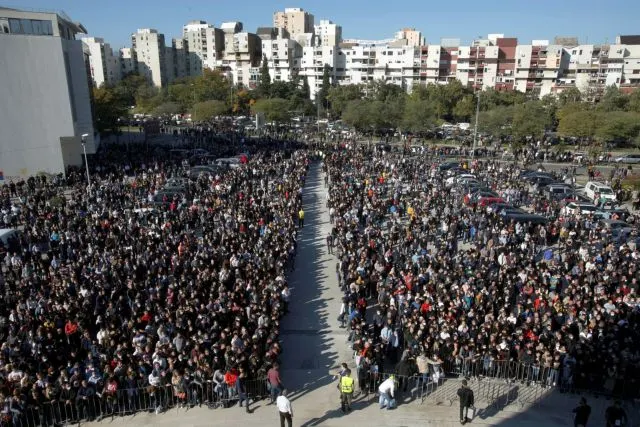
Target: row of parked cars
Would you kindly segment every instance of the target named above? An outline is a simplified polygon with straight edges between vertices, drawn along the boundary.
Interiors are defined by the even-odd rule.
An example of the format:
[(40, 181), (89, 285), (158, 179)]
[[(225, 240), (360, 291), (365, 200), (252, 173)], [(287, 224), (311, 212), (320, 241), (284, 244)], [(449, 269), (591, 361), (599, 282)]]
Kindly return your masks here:
[[(548, 200), (563, 201), (566, 205), (560, 210), (560, 215), (569, 217), (574, 215), (589, 214), (595, 219), (602, 228), (609, 231), (615, 237), (632, 236), (636, 234), (633, 215), (627, 209), (617, 204), (615, 192), (608, 186), (603, 183), (592, 181), (587, 183), (584, 188), (575, 189), (572, 184), (558, 179), (552, 172), (524, 170), (519, 174), (519, 179), (528, 185), (530, 190), (545, 196)], [(445, 185), (451, 192), (464, 194), (466, 203), (475, 205), (502, 216), (509, 221), (536, 224), (546, 224), (549, 219), (544, 216), (531, 213), (506, 201), (490, 188), (489, 184), (484, 182), (468, 171), (460, 167), (459, 163), (451, 161), (440, 164), (438, 170), (444, 179)]]

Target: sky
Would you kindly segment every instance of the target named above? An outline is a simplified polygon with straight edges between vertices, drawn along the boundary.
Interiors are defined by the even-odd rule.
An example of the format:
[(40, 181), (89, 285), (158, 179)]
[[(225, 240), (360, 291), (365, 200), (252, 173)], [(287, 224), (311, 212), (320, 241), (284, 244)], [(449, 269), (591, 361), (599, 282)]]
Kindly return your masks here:
[(258, 27), (273, 25), (273, 13), (288, 7), (299, 7), (314, 14), (316, 23), (321, 19), (328, 19), (342, 26), (343, 38), (374, 39), (392, 38), (397, 30), (404, 28), (414, 28), (422, 32), (428, 43), (438, 44), (441, 38), (460, 38), (464, 45), (481, 36), (496, 33), (518, 38), (520, 44), (528, 44), (533, 40), (552, 40), (556, 35), (579, 37), (580, 43), (613, 43), (618, 34), (640, 34), (640, 2), (632, 0), (483, 0), (404, 0), (400, 1), (362, 0), (299, 0), (295, 1), (235, 0), (10, 0), (0, 0), (2, 6), (29, 9), (62, 10), (74, 20), (83, 24), (91, 36), (102, 37), (115, 48), (130, 46), (130, 35), (139, 28), (154, 28), (165, 35), (166, 42), (181, 35), (182, 26), (191, 20), (204, 20), (218, 28), (222, 22), (241, 21), (245, 31), (255, 32)]

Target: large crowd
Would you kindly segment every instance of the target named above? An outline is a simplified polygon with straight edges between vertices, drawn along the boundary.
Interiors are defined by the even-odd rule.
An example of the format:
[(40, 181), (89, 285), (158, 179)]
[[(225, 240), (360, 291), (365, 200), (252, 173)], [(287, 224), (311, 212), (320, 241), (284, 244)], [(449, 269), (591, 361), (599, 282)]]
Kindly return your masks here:
[(216, 393), (243, 393), (249, 382), (263, 378), (280, 355), (279, 324), (289, 294), (286, 275), (296, 253), (297, 221), (309, 158), (296, 142), (268, 140), (248, 142), (239, 148), (249, 160), (243, 167), (206, 175), (184, 183), (184, 190), (159, 205), (153, 199), (169, 180), (189, 174), (182, 160), (168, 155), (168, 150), (120, 145), (104, 148), (92, 160), (91, 186), (88, 190), (82, 169), (69, 171), (66, 177), (34, 177), (0, 187), (0, 228), (17, 228), (23, 231), (0, 246), (0, 337), (0, 422), (17, 425), (36, 411), (43, 425), (96, 416), (98, 407), (114, 409), (122, 390), (130, 394), (144, 391), (159, 412), (163, 407), (161, 388), (170, 387), (170, 397), (190, 402), (190, 385), (213, 384)]
[[(333, 227), (326, 241), (337, 258), (336, 273), (344, 294), (340, 316), (353, 346), (360, 384), (367, 388), (383, 372), (435, 380), (446, 371), (472, 376), (486, 375), (520, 379), (539, 384), (637, 397), (640, 374), (640, 302), (638, 298), (640, 250), (633, 242), (615, 240), (610, 233), (588, 215), (561, 215), (563, 203), (544, 198), (518, 178), (520, 170), (504, 162), (478, 161), (462, 165), (510, 203), (548, 216), (547, 224), (515, 223), (473, 202), (464, 191), (448, 188), (437, 161), (425, 155), (363, 147), (328, 153), (325, 160), (328, 206)], [(376, 303), (373, 313), (367, 315), (367, 306)]]
[[(298, 227), (303, 222), (302, 191), (313, 151), (292, 141), (224, 139), (223, 144), (240, 143), (246, 165), (189, 180), (185, 159), (168, 154), (169, 150), (119, 145), (104, 148), (92, 161), (91, 185), (88, 189), (82, 170), (70, 170), (65, 177), (35, 177), (0, 187), (0, 228), (18, 228), (22, 232), (0, 245), (0, 404), (1, 422), (19, 424), (31, 408), (47, 424), (97, 415), (94, 407), (114, 409), (118, 396), (142, 390), (159, 412), (165, 403), (158, 390), (168, 388), (173, 398), (192, 404), (204, 394), (193, 392), (193, 385), (245, 399), (247, 383), (272, 378), (280, 355), (279, 324), (290, 295), (286, 276), (294, 261)], [(469, 201), (465, 194), (446, 187), (436, 159), (428, 153), (390, 151), (379, 147), (342, 145), (324, 150), (324, 168), (332, 229), (326, 243), (337, 258), (336, 273), (344, 294), (341, 318), (352, 342), (360, 387), (379, 372), (394, 370), (402, 378), (416, 374), (433, 379), (452, 366), (470, 375), (513, 371), (513, 362), (526, 367), (528, 379), (546, 384), (637, 394), (640, 369), (638, 276), (639, 247), (615, 240), (588, 217), (561, 215), (562, 203), (543, 198), (519, 180), (516, 167), (487, 159), (464, 165), (508, 201), (551, 218), (545, 225), (514, 223)], [(210, 147), (213, 155), (232, 155), (229, 148), (219, 149), (217, 137), (208, 131), (180, 134), (181, 141)], [(185, 189), (157, 201), (156, 195), (179, 178)], [(370, 316), (366, 308), (377, 305)]]

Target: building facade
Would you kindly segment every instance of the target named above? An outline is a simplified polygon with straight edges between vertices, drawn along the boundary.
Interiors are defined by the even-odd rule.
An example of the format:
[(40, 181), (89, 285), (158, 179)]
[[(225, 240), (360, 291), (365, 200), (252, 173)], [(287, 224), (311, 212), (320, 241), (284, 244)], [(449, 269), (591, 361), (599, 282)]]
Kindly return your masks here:
[(100, 38), (88, 37), (81, 38), (85, 52), (88, 56), (89, 62), (89, 66), (92, 80), (95, 87), (99, 87), (103, 85), (111, 86), (118, 82), (122, 76), (122, 71), (119, 54), (114, 54), (110, 45)]
[(314, 16), (300, 8), (285, 8), (284, 12), (275, 12), (273, 16), (273, 26), (277, 28), (282, 28), (288, 31), (292, 38), (296, 39), (298, 35), (305, 33), (314, 33)]
[(164, 35), (153, 29), (140, 29), (131, 36), (132, 45), (132, 49), (136, 52), (137, 72), (141, 75), (146, 77), (150, 83), (157, 87), (161, 87), (167, 84), (170, 80), (167, 75), (166, 47)]
[(342, 41), (342, 27), (336, 24), (329, 20), (320, 20), (319, 24), (314, 26), (314, 32), (317, 39), (316, 44), (323, 46), (335, 46), (339, 45)]
[(0, 66), (3, 83), (0, 87), (0, 126), (2, 130), (0, 138), (0, 184), (42, 172), (56, 174), (65, 172), (66, 166), (82, 166), (82, 135), (86, 135), (87, 152), (95, 152), (96, 141), (93, 129), (90, 98), (90, 87), (82, 41), (76, 39), (76, 34), (86, 34), (84, 27), (59, 13), (29, 12), (0, 7)]

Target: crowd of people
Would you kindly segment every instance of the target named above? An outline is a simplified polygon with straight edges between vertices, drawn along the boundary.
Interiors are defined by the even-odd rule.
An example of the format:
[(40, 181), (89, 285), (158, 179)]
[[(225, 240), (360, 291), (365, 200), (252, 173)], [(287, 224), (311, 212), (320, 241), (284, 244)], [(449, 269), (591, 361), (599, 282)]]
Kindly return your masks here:
[[(516, 378), (540, 384), (637, 397), (640, 374), (640, 301), (638, 297), (640, 250), (634, 243), (614, 240), (611, 233), (587, 215), (560, 215), (563, 203), (546, 199), (518, 178), (519, 172), (514, 166), (492, 161), (478, 161), (463, 165), (510, 203), (547, 215), (547, 224), (515, 223), (473, 202), (463, 190), (446, 187), (436, 159), (430, 156), (361, 146), (327, 154), (324, 165), (332, 230), (326, 241), (337, 258), (336, 273), (344, 294), (340, 316), (349, 333), (361, 386), (370, 384), (382, 372), (399, 374), (402, 379), (415, 374), (435, 380), (446, 371), (472, 376), (480, 375)], [(371, 315), (367, 313), (368, 305), (377, 304)]]
[(279, 323), (289, 297), (286, 274), (295, 257), (298, 219), (309, 158), (297, 142), (266, 139), (247, 143), (237, 148), (250, 157), (246, 165), (186, 182), (184, 190), (166, 204), (154, 204), (154, 196), (170, 179), (189, 175), (181, 159), (167, 155), (167, 150), (117, 145), (104, 148), (92, 160), (91, 185), (88, 189), (82, 169), (69, 171), (66, 177), (35, 177), (0, 187), (0, 227), (22, 230), (0, 246), (0, 414), (2, 423), (20, 425), (28, 418), (44, 425), (98, 416), (107, 411), (136, 411), (142, 394), (151, 402), (150, 410), (162, 411), (167, 397), (191, 405), (210, 395), (246, 397), (246, 389), (253, 380), (263, 384), (268, 370), (280, 356)]

